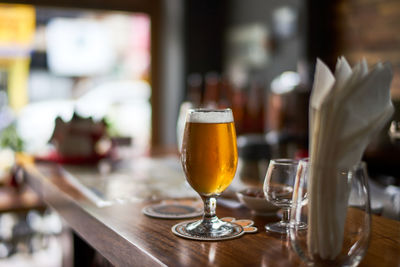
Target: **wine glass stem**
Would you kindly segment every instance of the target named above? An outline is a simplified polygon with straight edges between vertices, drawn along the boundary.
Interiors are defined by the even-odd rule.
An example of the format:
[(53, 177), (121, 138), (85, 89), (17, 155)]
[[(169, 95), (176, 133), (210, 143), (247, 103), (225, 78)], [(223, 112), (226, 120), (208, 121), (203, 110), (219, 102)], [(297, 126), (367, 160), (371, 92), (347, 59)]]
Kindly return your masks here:
[(282, 222), (284, 222), (286, 224), (290, 223), (289, 222), (290, 213), (290, 209), (289, 208), (285, 208), (284, 210), (283, 208)]
[(215, 197), (202, 197), (204, 204), (204, 210), (203, 221), (208, 222), (212, 222), (218, 220), (217, 216), (216, 215), (216, 202), (217, 202)]

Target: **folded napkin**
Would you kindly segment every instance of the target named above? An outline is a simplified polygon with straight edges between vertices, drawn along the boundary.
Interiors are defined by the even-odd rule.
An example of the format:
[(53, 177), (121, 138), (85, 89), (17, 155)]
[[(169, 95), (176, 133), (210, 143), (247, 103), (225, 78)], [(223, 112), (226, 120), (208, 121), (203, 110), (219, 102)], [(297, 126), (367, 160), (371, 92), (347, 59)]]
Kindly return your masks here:
[(366, 61), (363, 60), (351, 68), (345, 58), (341, 56), (338, 60), (334, 75), (322, 61), (317, 60), (315, 76), (310, 102), (309, 124), (310, 156), (311, 167), (308, 185), (309, 206), (308, 233), (308, 241), (310, 252), (318, 255), (324, 259), (333, 259), (341, 252), (349, 191), (347, 180), (338, 174), (340, 170), (348, 170), (360, 161), (363, 153), (371, 140), (383, 127), (392, 115), (394, 110), (390, 97), (390, 86), (392, 78), (391, 66), (387, 63), (378, 63), (369, 71)]

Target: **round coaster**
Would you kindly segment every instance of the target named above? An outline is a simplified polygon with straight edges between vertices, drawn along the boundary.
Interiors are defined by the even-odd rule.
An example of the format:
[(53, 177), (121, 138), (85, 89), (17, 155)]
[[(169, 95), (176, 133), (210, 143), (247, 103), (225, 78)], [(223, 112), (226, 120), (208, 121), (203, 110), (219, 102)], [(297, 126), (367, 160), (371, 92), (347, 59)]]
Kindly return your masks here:
[(233, 225), (233, 231), (227, 235), (220, 237), (214, 237), (210, 236), (204, 237), (196, 235), (189, 234), (186, 230), (186, 226), (191, 223), (196, 221), (184, 221), (186, 222), (182, 222), (175, 225), (171, 228), (172, 232), (176, 235), (183, 238), (202, 241), (219, 241), (233, 239), (242, 236), (245, 232), (242, 226), (239, 225), (234, 223), (230, 223)]
[(177, 203), (162, 203), (160, 204), (155, 204), (144, 207), (142, 211), (145, 215), (156, 218), (171, 219), (180, 219), (197, 217), (203, 215), (203, 207), (196, 205), (191, 206)]

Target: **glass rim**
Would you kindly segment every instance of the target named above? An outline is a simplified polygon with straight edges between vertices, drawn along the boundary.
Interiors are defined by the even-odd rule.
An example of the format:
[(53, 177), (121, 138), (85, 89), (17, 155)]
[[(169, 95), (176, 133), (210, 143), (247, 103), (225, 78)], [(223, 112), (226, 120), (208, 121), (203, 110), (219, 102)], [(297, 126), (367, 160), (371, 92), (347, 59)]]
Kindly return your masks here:
[(214, 112), (232, 112), (231, 108), (190, 108), (189, 110), (188, 108), (188, 113), (201, 112), (205, 113)]
[(278, 158), (276, 159), (272, 159), (271, 158), (270, 163), (274, 162), (275, 163), (283, 165), (293, 165), (293, 164), (297, 165), (299, 162), (299, 160), (287, 158)]

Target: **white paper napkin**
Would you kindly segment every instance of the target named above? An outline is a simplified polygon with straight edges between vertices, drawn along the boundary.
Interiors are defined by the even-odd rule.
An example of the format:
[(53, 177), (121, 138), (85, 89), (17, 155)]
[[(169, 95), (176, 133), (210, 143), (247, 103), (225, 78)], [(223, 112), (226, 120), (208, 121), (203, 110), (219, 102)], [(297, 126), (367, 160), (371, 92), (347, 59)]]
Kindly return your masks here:
[(311, 170), (308, 184), (309, 202), (309, 227), (308, 236), (309, 248), (313, 254), (317, 254), (324, 259), (334, 259), (340, 252), (342, 247), (344, 226), (346, 215), (349, 189), (345, 178), (338, 175), (338, 170), (347, 170), (359, 162), (367, 146), (371, 140), (382, 128), (392, 115), (394, 110), (390, 97), (390, 86), (392, 78), (391, 66), (386, 63), (378, 63), (369, 71), (367, 63), (364, 59), (351, 69), (345, 58), (341, 56), (338, 60), (334, 75), (321, 60), (317, 60), (314, 83), (310, 103), (309, 128)]

